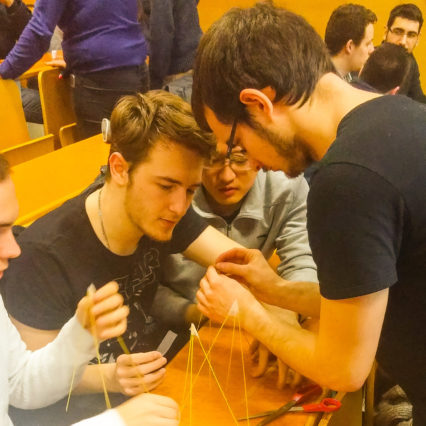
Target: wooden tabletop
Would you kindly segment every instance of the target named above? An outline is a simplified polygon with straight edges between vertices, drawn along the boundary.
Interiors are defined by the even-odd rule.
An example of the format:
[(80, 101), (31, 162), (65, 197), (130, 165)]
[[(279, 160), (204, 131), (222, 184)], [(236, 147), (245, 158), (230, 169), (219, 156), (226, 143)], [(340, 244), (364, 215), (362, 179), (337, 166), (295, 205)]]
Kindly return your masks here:
[[(167, 368), (165, 381), (154, 392), (172, 397), (179, 403), (181, 410), (181, 425), (208, 426), (217, 426), (258, 424), (262, 419), (247, 421), (236, 422), (233, 418), (245, 417), (246, 413), (243, 368), (240, 346), (240, 335), (237, 328), (232, 339), (233, 329), (228, 327), (222, 329), (211, 352), (210, 359), (214, 371), (231, 408), (229, 409), (221, 393), (207, 362), (204, 363), (198, 378), (194, 378), (205, 358), (198, 340), (194, 340), (193, 361), (192, 416), (190, 420), (189, 377), (187, 373), (189, 347), (188, 343), (171, 362)], [(241, 340), (245, 365), (245, 376), (247, 385), (248, 407), (249, 415), (277, 408), (289, 401), (294, 393), (294, 389), (286, 388), (279, 391), (276, 386), (277, 372), (273, 367), (261, 378), (252, 378), (249, 373), (250, 363), (248, 356), (249, 341), (247, 336), (243, 334)], [(285, 426), (297, 426), (309, 423), (315, 418), (316, 414), (289, 413), (270, 424)], [(206, 326), (200, 330), (200, 337), (206, 353), (217, 333), (219, 328)], [(228, 379), (228, 368), (231, 359), (230, 375)], [(231, 358), (231, 344), (234, 340)]]
[(99, 173), (100, 166), (106, 164), (109, 151), (109, 145), (104, 143), (100, 134), (20, 164), (12, 167), (12, 180), (14, 181), (20, 209), (17, 224), (27, 224), (61, 204), (68, 199), (76, 195), (91, 183)]

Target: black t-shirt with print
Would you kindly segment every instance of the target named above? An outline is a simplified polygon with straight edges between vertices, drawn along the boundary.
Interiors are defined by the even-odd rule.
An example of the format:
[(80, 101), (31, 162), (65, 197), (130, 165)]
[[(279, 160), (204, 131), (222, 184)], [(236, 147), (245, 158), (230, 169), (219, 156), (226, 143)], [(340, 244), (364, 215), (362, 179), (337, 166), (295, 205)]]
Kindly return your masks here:
[[(150, 322), (150, 309), (158, 285), (161, 257), (167, 254), (184, 251), (201, 233), (206, 226), (203, 220), (190, 208), (175, 229), (171, 240), (167, 242), (157, 242), (145, 236), (141, 239), (135, 253), (129, 256), (119, 256), (109, 251), (96, 237), (85, 210), (85, 200), (88, 194), (84, 192), (38, 220), (19, 235), (18, 240), (22, 250), (21, 256), (12, 260), (1, 282), (2, 293), (8, 312), (19, 321), (29, 326), (40, 329), (53, 330), (61, 328), (68, 319), (73, 316), (78, 302), (86, 293), (87, 287), (92, 283), (98, 288), (112, 280), (117, 281), (125, 302), (130, 308), (127, 331), (124, 336), (127, 345), (131, 352), (145, 351), (155, 349), (144, 344), (143, 337), (145, 324)], [(115, 338), (101, 344), (101, 356), (103, 362), (110, 362), (123, 352)], [(91, 186), (92, 191), (97, 187)]]
[(426, 113), (422, 106), (404, 96), (383, 96), (362, 104), (344, 117), (339, 126), (336, 139), (323, 159), (312, 179), (308, 202), (308, 232), (314, 259), (317, 264), (321, 295), (329, 299), (342, 299), (360, 296), (389, 288), (389, 298), (377, 355), (378, 362), (404, 389), (415, 406), (418, 424), (426, 424), (426, 312)]

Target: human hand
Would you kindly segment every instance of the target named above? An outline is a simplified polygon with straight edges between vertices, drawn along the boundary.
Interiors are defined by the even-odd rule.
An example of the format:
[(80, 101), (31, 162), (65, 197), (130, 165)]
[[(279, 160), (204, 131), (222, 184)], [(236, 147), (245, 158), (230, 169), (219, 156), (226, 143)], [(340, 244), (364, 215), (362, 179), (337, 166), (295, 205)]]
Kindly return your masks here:
[(287, 385), (293, 388), (297, 387), (302, 382), (302, 376), (298, 373), (291, 369), (282, 361), (269, 351), (267, 347), (255, 339), (250, 346), (250, 355), (253, 365), (251, 372), (252, 377), (262, 377), (270, 367), (278, 370), (277, 385), (277, 389), (282, 389)]
[(171, 398), (154, 394), (149, 394), (145, 393), (134, 397), (122, 404), (116, 408), (126, 426), (138, 426), (142, 425), (147, 426), (176, 426), (179, 424), (180, 414), (178, 404)]
[(275, 293), (274, 289), (282, 279), (278, 276), (270, 266), (267, 261), (259, 250), (240, 248), (235, 248), (221, 254), (216, 261), (215, 268), (221, 273), (235, 277), (238, 281), (243, 282), (258, 299), (271, 303), (274, 301)]
[(46, 65), (54, 67), (62, 68), (65, 69), (67, 64), (66, 63), (64, 60), (64, 59), (59, 58), (57, 59), (53, 59), (49, 61), (46, 61), (45, 64)]
[[(252, 377), (261, 377), (270, 368), (274, 368), (278, 370), (277, 387), (280, 389), (287, 385), (293, 388), (297, 387), (302, 382), (302, 376), (298, 373), (290, 368), (282, 361), (269, 351), (267, 347), (255, 339), (250, 346), (250, 351), (251, 359), (254, 364), (254, 367), (251, 373)], [(284, 309), (274, 305), (262, 304), (274, 317), (276, 321), (285, 321), (295, 327), (301, 327), (298, 320), (298, 314), (292, 311)]]
[(127, 317), (129, 313), (128, 307), (123, 305), (123, 298), (118, 292), (118, 284), (112, 281), (95, 291), (88, 291), (88, 294), (80, 300), (77, 307), (76, 316), (82, 326), (88, 330), (93, 336), (100, 340), (104, 340), (119, 336), (124, 333), (127, 327)]
[(187, 308), (184, 315), (185, 321), (188, 325), (189, 326), (192, 322), (196, 325), (200, 324), (205, 318), (198, 308), (196, 303), (191, 303)]
[(168, 361), (163, 357), (160, 352), (152, 351), (153, 352), (129, 354), (131, 355), (122, 354), (118, 357), (115, 366), (113, 382), (109, 387), (114, 391), (122, 393), (129, 396), (137, 395), (141, 393), (150, 391), (159, 385), (163, 381), (166, 369), (162, 368)]
[(239, 309), (241, 314), (254, 303), (258, 303), (250, 291), (234, 279), (218, 273), (213, 266), (209, 266), (205, 275), (200, 282), (200, 288), (197, 293), (198, 309), (206, 316), (215, 321), (222, 322), (227, 316), (234, 302), (237, 301)]

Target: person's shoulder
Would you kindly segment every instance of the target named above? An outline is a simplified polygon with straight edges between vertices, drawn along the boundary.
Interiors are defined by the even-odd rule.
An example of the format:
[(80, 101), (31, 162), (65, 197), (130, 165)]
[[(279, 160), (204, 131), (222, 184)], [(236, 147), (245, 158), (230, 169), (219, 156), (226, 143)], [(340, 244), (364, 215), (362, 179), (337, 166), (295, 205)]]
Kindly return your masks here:
[(290, 198), (301, 196), (305, 198), (308, 191), (308, 185), (303, 175), (299, 175), (298, 177), (292, 178), (287, 177), (283, 172), (277, 171), (266, 171), (268, 172), (259, 171), (255, 184), (259, 186), (263, 194), (263, 199), (265, 204), (269, 204), (284, 203), (288, 202)]
[(71, 238), (74, 238), (87, 221), (87, 217), (84, 206), (84, 199), (80, 195), (65, 202), (65, 203), (41, 217), (19, 233), (18, 242), (38, 243), (45, 246), (51, 244), (67, 235)]
[(413, 53), (409, 53), (411, 54), (409, 55), (414, 66), (418, 68), (418, 63)]
[(419, 120), (424, 122), (424, 119), (417, 116), (424, 114), (424, 110), (419, 105), (419, 103), (414, 101), (408, 97), (403, 95), (381, 95), (360, 104), (350, 111), (339, 123), (336, 140), (347, 135), (352, 139), (357, 138), (362, 138), (366, 141), (365, 134), (373, 135), (379, 133), (389, 133), (389, 129), (397, 130), (410, 127)]

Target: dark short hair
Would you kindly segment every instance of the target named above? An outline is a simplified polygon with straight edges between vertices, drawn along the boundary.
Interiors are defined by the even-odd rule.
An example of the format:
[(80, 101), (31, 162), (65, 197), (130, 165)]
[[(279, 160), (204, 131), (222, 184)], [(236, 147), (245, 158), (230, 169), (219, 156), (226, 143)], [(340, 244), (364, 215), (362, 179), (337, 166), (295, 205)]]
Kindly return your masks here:
[(344, 47), (349, 40), (352, 40), (357, 47), (360, 44), (365, 35), (365, 29), (370, 24), (374, 24), (377, 20), (375, 13), (361, 5), (355, 4), (344, 4), (334, 10), (327, 24), (325, 35), (325, 43), (331, 55), (334, 56), (338, 54)]
[(117, 152), (121, 153), (126, 161), (131, 162), (130, 171), (147, 158), (152, 147), (159, 141), (166, 143), (176, 143), (194, 151), (204, 158), (209, 158), (211, 153), (215, 150), (215, 142), (212, 135), (200, 129), (193, 116), (190, 105), (177, 96), (165, 91), (157, 90), (141, 94), (125, 96), (118, 101), (111, 115), (111, 132), (107, 139), (111, 146), (110, 153)]
[(390, 43), (385, 42), (378, 46), (370, 56), (361, 71), (360, 76), (361, 79), (380, 92), (385, 93), (398, 86), (402, 86), (410, 71), (411, 62), (409, 54), (404, 47)]
[(402, 4), (398, 5), (391, 10), (388, 20), (387, 25), (390, 29), (394, 22), (397, 17), (401, 17), (409, 20), (419, 22), (419, 33), (421, 29), (423, 24), (423, 19), (421, 10), (414, 4), (409, 3), (407, 4)]
[(247, 9), (233, 8), (212, 25), (201, 39), (195, 62), (192, 99), (192, 104), (195, 117), (202, 128), (209, 128), (204, 116), (204, 107), (208, 106), (222, 123), (230, 124), (236, 118), (242, 121), (249, 122), (247, 111), (239, 99), (240, 92), (246, 88), (262, 89), (270, 85), (276, 92), (275, 101), (284, 100), (286, 104), (293, 105), (300, 101), (304, 104), (313, 92), (318, 81), (323, 74), (333, 71), (333, 66), (323, 42), (320, 37), (304, 18), (284, 9), (276, 7), (270, 2), (264, 2)]
[(0, 182), (4, 181), (6, 179), (10, 176), (10, 166), (8, 162), (3, 155), (0, 154)]

